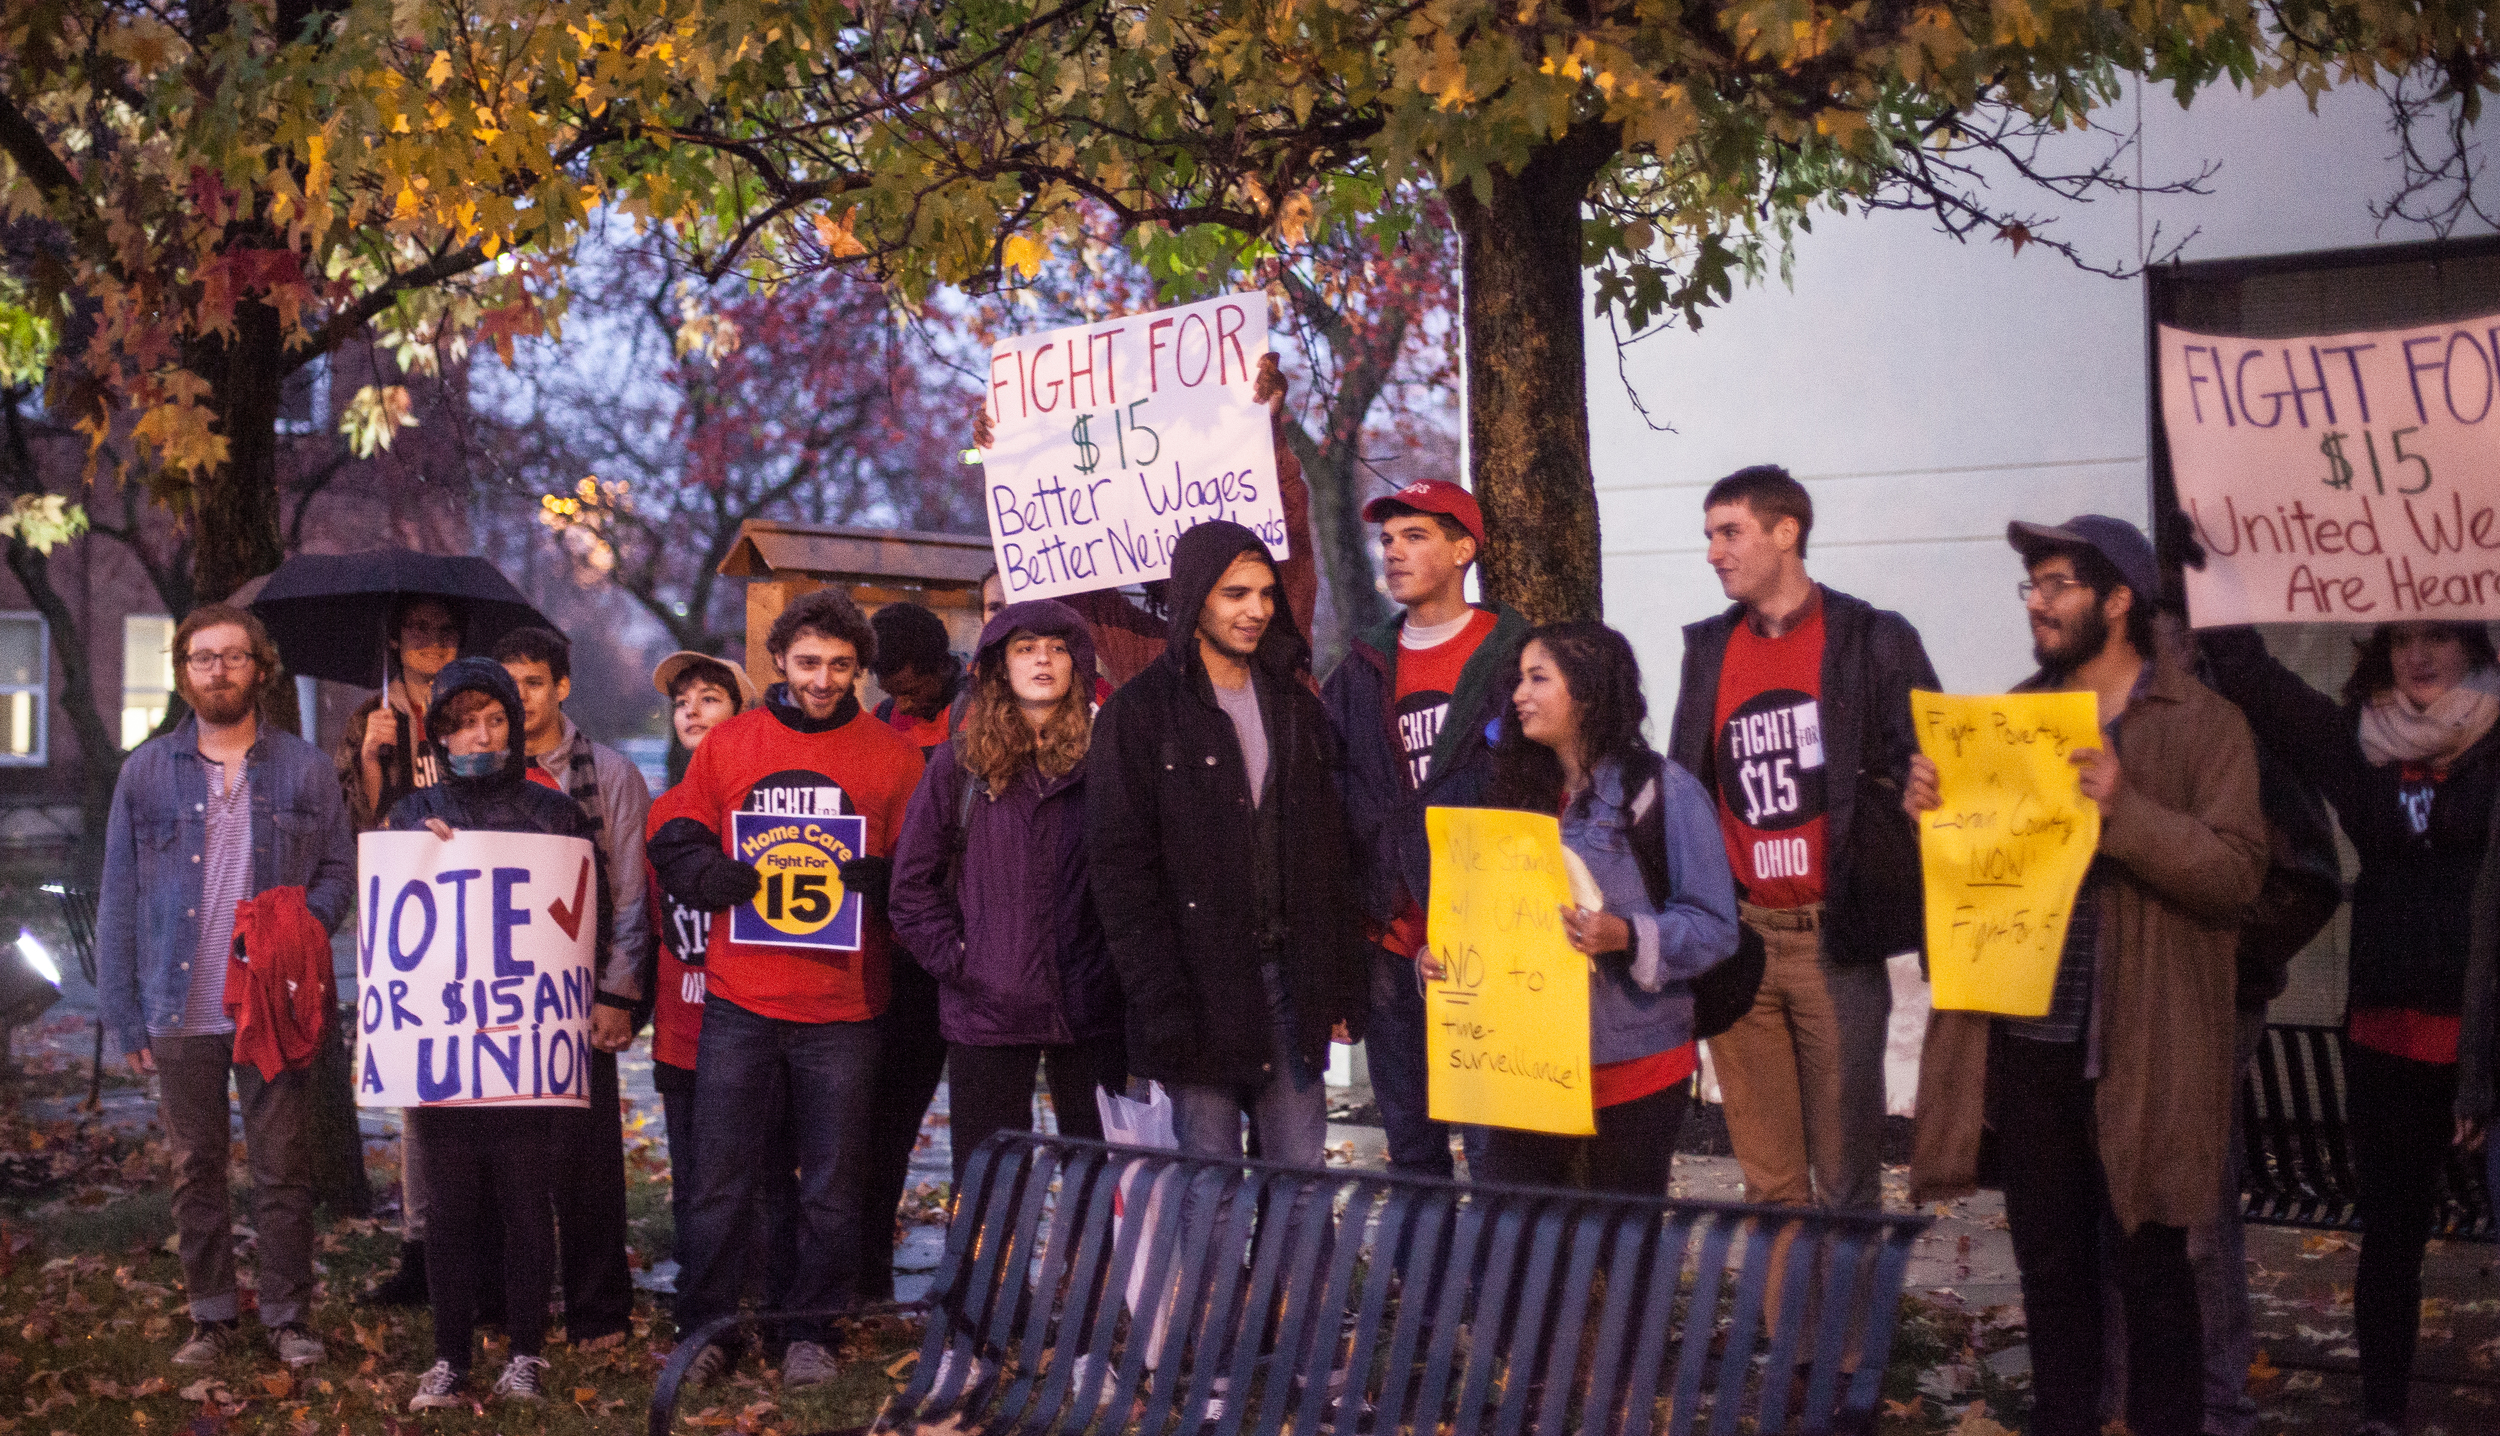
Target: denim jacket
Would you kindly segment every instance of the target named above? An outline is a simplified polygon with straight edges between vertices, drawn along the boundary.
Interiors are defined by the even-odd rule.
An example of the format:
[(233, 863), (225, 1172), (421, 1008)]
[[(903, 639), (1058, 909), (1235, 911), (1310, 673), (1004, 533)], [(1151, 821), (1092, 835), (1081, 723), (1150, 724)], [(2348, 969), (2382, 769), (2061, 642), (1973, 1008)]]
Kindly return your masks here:
[[(97, 907), (96, 946), (99, 1000), (104, 1023), (126, 1054), (148, 1046), (150, 1029), (178, 1025), (188, 991), (190, 965), (198, 947), (208, 789), (207, 759), (199, 753), (197, 718), (188, 716), (175, 731), (142, 744), (125, 760), (112, 798)], [(355, 874), (353, 835), (335, 771), (328, 756), (296, 736), (264, 725), (246, 760), (250, 789), (254, 895), (282, 885), (305, 887), (308, 908), (333, 933), (352, 906)]]
[[(1657, 791), (1627, 793), (1620, 765), (1611, 759), (1597, 766), (1587, 791), (1572, 802), (1560, 821), (1563, 845), (1582, 859), (1605, 898), (1605, 909), (1625, 919), (1635, 938), (1631, 951), (1599, 955), (1591, 961), (1591, 1061), (1601, 1064), (1627, 1061), (1682, 1046), (1693, 1038), (1693, 1002), (1688, 981), (1734, 953), (1738, 935), (1734, 886), (1713, 804), (1696, 779), (1674, 761), (1662, 762)], [(1670, 893), (1663, 910), (1653, 904), (1631, 841), (1638, 808), (1648, 801), (1662, 802)]]

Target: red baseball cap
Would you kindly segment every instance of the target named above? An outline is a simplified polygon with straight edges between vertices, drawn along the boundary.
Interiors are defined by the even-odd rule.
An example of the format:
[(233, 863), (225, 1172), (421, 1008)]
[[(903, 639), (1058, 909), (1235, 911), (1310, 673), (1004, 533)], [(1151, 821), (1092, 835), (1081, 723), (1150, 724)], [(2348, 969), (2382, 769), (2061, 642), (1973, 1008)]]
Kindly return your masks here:
[(1390, 506), (1395, 505), (1418, 511), (1449, 516), (1461, 524), (1481, 549), (1484, 543), (1484, 527), (1478, 502), (1469, 491), (1454, 483), (1442, 480), (1421, 480), (1388, 495), (1370, 500), (1361, 513), (1366, 523), (1382, 522)]

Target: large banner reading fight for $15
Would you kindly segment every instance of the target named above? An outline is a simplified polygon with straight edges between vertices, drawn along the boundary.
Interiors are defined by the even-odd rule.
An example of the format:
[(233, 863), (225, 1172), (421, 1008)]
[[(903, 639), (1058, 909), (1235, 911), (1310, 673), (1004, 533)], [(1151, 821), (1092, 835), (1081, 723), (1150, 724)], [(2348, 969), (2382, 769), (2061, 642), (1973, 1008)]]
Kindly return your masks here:
[(2198, 627), (2248, 623), (2500, 620), (2500, 315), (2388, 331), (2279, 339), (2215, 337), (2164, 326), (2160, 330), (2161, 412), (2178, 500), (2208, 558), (2185, 573), (2191, 620)]
[(1002, 341), (992, 351), (988, 405), (994, 443), (983, 455), (988, 522), (1006, 597), (1011, 603), (1168, 578), (1170, 551), (1180, 534), (1202, 522), (1223, 518), (1251, 528), (1280, 559), (1289, 555), (1268, 410), (1254, 398), (1259, 360), (1268, 352), (1267, 300), (1259, 294), (1240, 294)]

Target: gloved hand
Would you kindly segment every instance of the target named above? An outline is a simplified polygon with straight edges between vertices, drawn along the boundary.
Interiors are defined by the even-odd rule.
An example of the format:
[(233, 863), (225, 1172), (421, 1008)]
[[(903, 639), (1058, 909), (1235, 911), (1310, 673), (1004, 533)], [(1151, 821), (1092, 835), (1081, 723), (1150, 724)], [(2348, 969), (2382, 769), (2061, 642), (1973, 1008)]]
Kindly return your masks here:
[(863, 856), (837, 865), (839, 874), (846, 892), (859, 892), (881, 915), (886, 911), (892, 875), (892, 861), (883, 857)]
[(716, 860), (705, 865), (696, 876), (694, 886), (699, 905), (707, 910), (718, 911), (743, 905), (752, 901), (761, 889), (761, 874), (755, 868), (723, 855), (716, 855)]

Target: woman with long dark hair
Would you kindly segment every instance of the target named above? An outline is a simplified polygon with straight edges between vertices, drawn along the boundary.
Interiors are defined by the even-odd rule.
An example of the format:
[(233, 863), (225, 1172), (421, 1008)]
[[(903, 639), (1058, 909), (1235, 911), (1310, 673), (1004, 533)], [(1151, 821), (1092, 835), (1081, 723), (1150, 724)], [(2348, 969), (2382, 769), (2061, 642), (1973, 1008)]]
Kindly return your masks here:
[(2346, 1103), (2364, 1232), (2355, 1290), (2355, 1315), (2363, 1382), (2364, 1436), (2385, 1436), (2402, 1428), (2419, 1325), (2422, 1259), (2431, 1227), (2437, 1178), (2457, 1129), (2458, 1060), (2474, 886), (2486, 855), (2500, 773), (2500, 671), (2491, 639), (2481, 624), (2404, 622), (2380, 625), (2361, 646), (2340, 706), (2273, 659), (2253, 629), (2212, 630), (2200, 637), (2217, 688), (2240, 707), (2260, 741), (2285, 758), (2327, 798), (2361, 862), (2353, 889), (2346, 1027)]
[(1091, 896), (1086, 838), (1086, 768), (1092, 730), (1095, 656), (1090, 627), (1068, 606), (1045, 600), (1007, 605), (983, 627), (962, 728), (931, 751), (897, 850), (889, 910), (897, 934), (939, 986), (939, 1021), (947, 1051), (954, 1171), (958, 1186), (973, 1149), (995, 1132), (1032, 1130), (1036, 1070), (1045, 1071), (1060, 1132), (1092, 1139), (1100, 1136), (1095, 1086), (1122, 1087), (1127, 1072), (1119, 987)]
[(1643, 731), (1648, 716), (1637, 660), (1624, 636), (1597, 622), (1564, 622), (1535, 629), (1522, 647), (1512, 705), (1502, 719), (1491, 803), (1560, 816), (1563, 845), (1582, 862), (1604, 900), (1599, 908), (1567, 907), (1561, 917), (1566, 938), (1590, 960), (1592, 1086), (1598, 1132), (1584, 1139), (1495, 1128), (1488, 1135), (1482, 1175), (1494, 1181), (1551, 1184), (1573, 1171), (1586, 1189), (1664, 1196), (1695, 1061), (1691, 979), (1734, 953), (1738, 938), (1734, 887), (1711, 802), (1695, 778), (1651, 749)]

